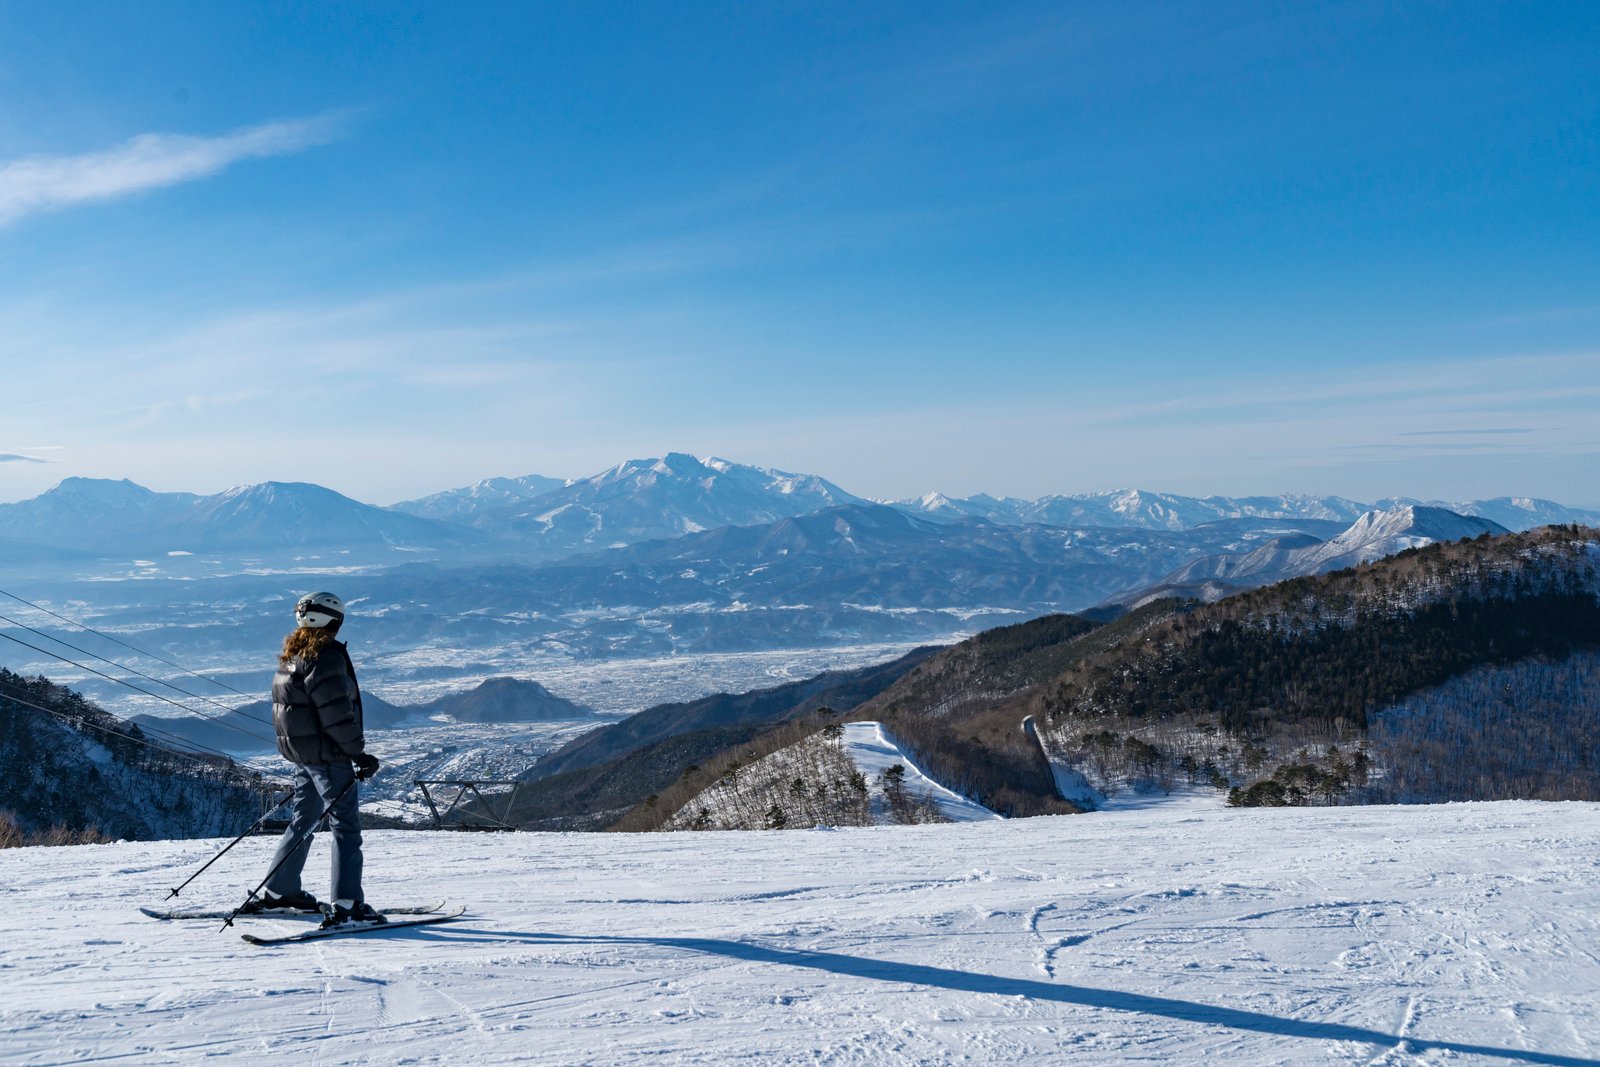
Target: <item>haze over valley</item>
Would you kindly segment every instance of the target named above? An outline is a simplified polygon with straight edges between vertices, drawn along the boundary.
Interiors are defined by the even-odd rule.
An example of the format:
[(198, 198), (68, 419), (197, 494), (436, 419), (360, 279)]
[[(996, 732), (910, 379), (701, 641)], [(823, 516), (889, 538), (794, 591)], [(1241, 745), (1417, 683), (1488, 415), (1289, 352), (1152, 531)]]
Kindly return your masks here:
[[(1207, 597), (1373, 559), (1416, 545), (1552, 522), (1600, 522), (1598, 513), (1530, 499), (1360, 502), (1325, 496), (1197, 498), (1129, 490), (1027, 501), (929, 496), (880, 504), (854, 495), (826, 479), (671, 453), (624, 463), (586, 479), (500, 478), (382, 509), (310, 484), (267, 483), (209, 497), (148, 491), (130, 483), (71, 478), (37, 498), (0, 507), (0, 587), (247, 691), (263, 693), (290, 604), (310, 588), (335, 588), (354, 608), (348, 634), (362, 654), (363, 679), (380, 697), (418, 704), (503, 674), (527, 677), (608, 715), (891, 657), (920, 644), (946, 643), (990, 626), (1170, 593)], [(160, 702), (15, 646), (20, 669), (52, 673), (126, 713), (171, 714)], [(58, 625), (13, 601), (15, 623)]]

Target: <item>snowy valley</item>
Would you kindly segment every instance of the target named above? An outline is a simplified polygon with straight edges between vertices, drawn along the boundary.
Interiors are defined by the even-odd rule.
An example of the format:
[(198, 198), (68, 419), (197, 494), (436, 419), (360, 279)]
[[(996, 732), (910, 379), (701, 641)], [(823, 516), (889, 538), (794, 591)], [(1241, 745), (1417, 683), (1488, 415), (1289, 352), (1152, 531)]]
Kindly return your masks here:
[[(1594, 512), (1521, 497), (1431, 504), (1399, 499), (1362, 503), (1329, 496), (1188, 497), (1131, 490), (1020, 500), (929, 496), (886, 504), (863, 499), (820, 477), (673, 453), (626, 462), (584, 479), (498, 478), (384, 509), (305, 483), (265, 483), (208, 495), (154, 492), (129, 482), (72, 478), (34, 499), (0, 505), (0, 587), (249, 693), (263, 692), (289, 604), (312, 587), (335, 588), (358, 612), (348, 634), (359, 646), (365, 681), (389, 699), (410, 704), (506, 674), (535, 678), (560, 694), (605, 712), (627, 713), (659, 702), (759, 684), (751, 676), (773, 667), (815, 674), (830, 656), (874, 649), (882, 660), (916, 645), (949, 643), (987, 628), (1050, 613), (1136, 604), (1161, 594), (1216, 598), (1241, 589), (1377, 558), (1414, 545), (1548, 523), (1600, 521)], [(120, 714), (164, 714), (169, 708), (45, 655), (12, 644), (8, 666), (74, 685)], [(7, 600), (0, 632), (27, 639), (23, 624), (60, 634), (59, 621)]]

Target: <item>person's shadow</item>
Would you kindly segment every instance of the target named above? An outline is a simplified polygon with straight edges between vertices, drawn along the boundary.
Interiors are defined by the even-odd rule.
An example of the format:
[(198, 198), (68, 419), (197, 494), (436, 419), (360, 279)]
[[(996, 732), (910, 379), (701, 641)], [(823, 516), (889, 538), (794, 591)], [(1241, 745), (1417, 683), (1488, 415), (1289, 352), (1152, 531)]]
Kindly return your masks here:
[(1404, 1045), (1413, 1055), (1435, 1050), (1557, 1067), (1600, 1067), (1600, 1059), (1403, 1036), (1352, 1025), (1287, 1018), (1234, 1008), (1163, 997), (993, 975), (826, 952), (781, 949), (732, 940), (686, 937), (633, 937), (477, 930), (457, 925), (450, 928), (418, 928), (416, 936), (430, 940), (484, 942), (512, 940), (531, 943), (652, 945), (760, 963), (817, 970), (856, 978), (973, 993), (995, 994), (1156, 1016), (1204, 1025), (1220, 1025), (1243, 1031), (1322, 1041), (1346, 1041), (1389, 1046)]

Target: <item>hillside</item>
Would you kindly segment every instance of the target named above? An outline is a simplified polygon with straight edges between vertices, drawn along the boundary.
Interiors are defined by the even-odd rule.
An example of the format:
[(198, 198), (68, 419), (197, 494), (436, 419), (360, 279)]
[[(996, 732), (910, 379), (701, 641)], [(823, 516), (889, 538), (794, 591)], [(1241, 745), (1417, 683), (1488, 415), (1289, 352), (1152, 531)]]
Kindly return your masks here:
[[(983, 633), (930, 658), (884, 692), (848, 710), (847, 719), (883, 721), (930, 777), (1009, 817), (1097, 807), (1118, 790), (1169, 792), (1181, 785), (1225, 791), (1232, 804), (1255, 805), (1504, 798), (1586, 799), (1600, 796), (1600, 757), (1587, 690), (1600, 640), (1600, 532), (1576, 527), (1551, 527), (1529, 532), (1435, 544), (1348, 569), (1286, 582), (1213, 603), (1156, 600), (1099, 628), (1074, 617), (1050, 617)], [(754, 737), (699, 763), (710, 778), (799, 741), (792, 729)], [(706, 783), (682, 779), (660, 797), (661, 813), (635, 809), (621, 825), (650, 829), (688, 803)], [(1498, 683), (1505, 697), (1489, 708), (1481, 696)]]
[(1054, 616), (982, 633), (957, 645), (876, 698), (850, 711), (849, 719), (882, 720), (932, 778), (1005, 815), (1015, 817), (1078, 810), (1064, 801), (1036, 739), (1024, 729), (1012, 706), (1015, 699), (1052, 679), (1078, 660), (1142, 630), (1174, 609), (1170, 602), (1156, 602), (1101, 627), (1080, 616)]
[(660, 705), (635, 714), (617, 723), (600, 727), (538, 761), (525, 777), (530, 781), (566, 771), (602, 764), (656, 742), (702, 730), (763, 726), (802, 715), (824, 706), (852, 707), (886, 688), (936, 650), (920, 649), (892, 661), (852, 670), (828, 671), (808, 679), (737, 694), (718, 693), (692, 701)]
[(891, 685), (936, 650), (923, 648), (886, 663), (848, 671), (832, 671), (801, 681), (739, 694), (715, 694), (698, 700), (661, 705), (591, 731), (538, 760), (520, 779), (510, 817), (515, 824), (532, 829), (601, 829), (668, 788), (689, 770), (770, 731), (777, 724), (810, 715), (822, 707), (853, 707)]
[[(1076, 641), (1087, 641), (1099, 625), (1082, 617), (1058, 615), (988, 631), (924, 657), (882, 690), (851, 701), (831, 701), (826, 709), (848, 720), (881, 721), (933, 780), (1007, 816), (1061, 813), (1078, 810), (1058, 798), (1049, 768), (1034, 741), (1022, 734), (1015, 724), (980, 738), (974, 722), (982, 713), (1007, 697), (1053, 675), (1073, 655)], [(649, 830), (661, 828), (723, 775), (802, 743), (810, 734), (839, 724), (824, 714), (790, 718), (774, 729), (753, 730), (709, 752), (704, 746), (721, 738), (703, 735), (693, 767), (617, 822), (618, 829)], [(1116, 627), (1136, 625), (1148, 610)]]
[[(1169, 783), (1184, 777), (1232, 788), (1236, 803), (1361, 800), (1371, 784), (1399, 774), (1410, 780), (1471, 767), (1482, 772), (1469, 796), (1506, 795), (1490, 784), (1519, 735), (1455, 718), (1449, 745), (1375, 744), (1369, 733), (1375, 716), (1400, 701), (1484, 669), (1523, 663), (1538, 677), (1541, 663), (1555, 665), (1600, 647), (1600, 531), (1576, 527), (1546, 527), (1533, 532), (1429, 546), (1351, 569), (1290, 581), (1175, 613), (1131, 639), (1082, 659), (1009, 709), (1014, 716), (1034, 715), (1053, 758), (1094, 779)], [(1581, 766), (1561, 787), (1538, 795), (1581, 797), (1600, 789), (1600, 765)], [(1444, 799), (1463, 795), (1441, 784), (1436, 790), (1412, 789), (1406, 799)], [(1519, 758), (1540, 761), (1537, 751)]]
[(736, 830), (829, 828), (847, 826), (904, 825), (997, 820), (1000, 816), (926, 776), (880, 722), (856, 721), (841, 724), (834, 721), (746, 765), (731, 766), (679, 808), (660, 828), (667, 830)]
[(593, 715), (593, 710), (556, 695), (535, 680), (509, 677), (492, 677), (468, 691), (450, 694), (406, 709), (414, 716), (445, 715), (458, 722), (487, 723), (544, 722), (582, 719)]
[[(7, 915), (0, 1053), (3, 1063), (233, 1062), (604, 1065), (1051, 1064), (1401, 1065), (1591, 1067), (1600, 1056), (1600, 982), (1591, 917), (1600, 913), (1600, 805), (1506, 803), (1327, 810), (1146, 809), (1066, 818), (776, 833), (680, 833), (625, 836), (368, 832), (365, 883), (376, 906), (448, 899), (468, 906), (467, 916), (445, 926), (321, 942), (315, 948), (255, 949), (213, 924), (158, 923), (137, 913), (195, 868), (200, 844), (166, 842), (0, 851)], [(234, 905), (263, 870), (275, 841), (249, 838), (185, 892), (196, 906)], [(250, 930), (293, 930), (294, 920), (245, 920)]]
[(53, 828), (133, 839), (201, 837), (233, 832), (257, 818), (271, 786), (227, 760), (184, 753), (164, 746), (138, 728), (91, 705), (78, 694), (42, 679), (27, 679), (0, 668), (0, 811), (25, 833), (38, 833)]

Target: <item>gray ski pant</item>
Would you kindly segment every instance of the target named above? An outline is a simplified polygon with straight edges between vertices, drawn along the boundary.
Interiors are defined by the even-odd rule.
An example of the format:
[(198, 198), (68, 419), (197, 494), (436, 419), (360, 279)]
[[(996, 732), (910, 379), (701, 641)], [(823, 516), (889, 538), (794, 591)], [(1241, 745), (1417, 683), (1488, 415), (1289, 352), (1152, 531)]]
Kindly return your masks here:
[(301, 876), (311, 845), (310, 836), (299, 848), (295, 848), (296, 841), (311, 831), (329, 804), (348, 784), (350, 788), (331, 809), (332, 849), (331, 891), (329, 899), (362, 902), (364, 898), (361, 883), (363, 862), (355, 770), (352, 763), (342, 761), (324, 764), (297, 765), (290, 820), (273, 860), (273, 864), (282, 863), (265, 888), (273, 894), (281, 895), (302, 891)]

